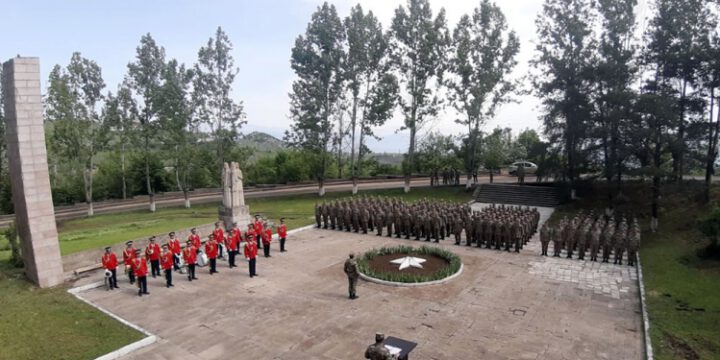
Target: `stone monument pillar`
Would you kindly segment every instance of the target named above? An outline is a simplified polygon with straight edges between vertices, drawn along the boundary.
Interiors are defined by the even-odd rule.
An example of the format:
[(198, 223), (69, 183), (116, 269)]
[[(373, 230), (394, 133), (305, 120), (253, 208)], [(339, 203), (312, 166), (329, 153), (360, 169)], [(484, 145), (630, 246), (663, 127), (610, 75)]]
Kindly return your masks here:
[(223, 176), (223, 200), (222, 205), (219, 209), (219, 215), (224, 223), (226, 229), (231, 227), (235, 221), (243, 231), (251, 221), (249, 209), (244, 200), (243, 181), (243, 177), (242, 172), (237, 162), (224, 163)]
[(40, 287), (49, 287), (59, 284), (63, 281), (63, 268), (58, 239), (49, 178), (43, 121), (43, 112), (40, 82), (39, 58), (16, 57), (3, 64), (3, 85), (4, 95), (3, 102), (6, 120), (6, 137), (12, 193), (17, 228), (21, 241), (23, 257), (27, 276)]

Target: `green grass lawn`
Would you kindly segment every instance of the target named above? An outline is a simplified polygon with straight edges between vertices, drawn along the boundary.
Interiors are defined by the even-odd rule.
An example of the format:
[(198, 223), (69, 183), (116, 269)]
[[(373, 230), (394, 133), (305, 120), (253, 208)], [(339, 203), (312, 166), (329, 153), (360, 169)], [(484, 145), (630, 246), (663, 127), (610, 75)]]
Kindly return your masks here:
[[(100, 215), (92, 217), (66, 221), (59, 224), (58, 230), (60, 239), (61, 253), (65, 255), (92, 248), (99, 248), (106, 245), (119, 243), (124, 241), (210, 223), (218, 219), (217, 210), (219, 204), (204, 204), (187, 209), (181, 208), (162, 208), (153, 213), (146, 211), (138, 211)], [(285, 217), (289, 230), (314, 223), (314, 206), (317, 201), (327, 201), (350, 196), (348, 193), (331, 192), (321, 199), (314, 194), (283, 197), (256, 198), (247, 200), (252, 214), (259, 213), (278, 224), (280, 217)], [(408, 194), (404, 194), (401, 189), (368, 191), (359, 193), (369, 195), (395, 196), (411, 201), (429, 197), (451, 201), (470, 201), (472, 193), (461, 187), (445, 187), (436, 189), (424, 188), (415, 188)]]
[[(659, 231), (653, 235), (649, 230), (649, 189), (637, 185), (629, 186), (625, 194), (629, 199), (619, 210), (626, 213), (637, 214), (643, 228), (642, 244), (640, 252), (647, 298), (647, 303), (651, 324), (651, 336), (656, 359), (720, 359), (720, 259), (706, 259), (698, 256), (698, 251), (709, 243), (696, 228), (697, 220), (709, 207), (696, 203), (697, 193), (690, 184), (682, 191), (669, 188), (663, 190)], [(601, 189), (573, 204), (559, 208), (550, 221), (557, 221), (564, 215), (573, 213), (580, 209), (595, 209), (601, 211), (605, 205), (606, 192)], [(714, 187), (712, 195), (715, 204), (720, 202), (720, 187)]]
[[(143, 335), (127, 327), (68, 294), (64, 286), (48, 289), (39, 289), (29, 283), (18, 269), (10, 269), (8, 261), (7, 241), (0, 235), (0, 340), (0, 360), (47, 359), (91, 359), (141, 339)], [(66, 254), (131, 239), (212, 222), (217, 218), (217, 205), (204, 205), (190, 209), (176, 208), (160, 209), (155, 213), (141, 211), (102, 215), (89, 218), (66, 221), (59, 226), (62, 253)], [(289, 227), (294, 228), (314, 223), (314, 205), (318, 198), (314, 194), (279, 198), (252, 199), (249, 204), (253, 213), (259, 212), (273, 220), (286, 216)], [(396, 196), (411, 200), (427, 197), (457, 201), (469, 201), (471, 194), (459, 188), (415, 189), (409, 194), (403, 194), (401, 190), (373, 191), (365, 194)], [(323, 199), (327, 200), (348, 196), (341, 193), (330, 193)]]
[(0, 256), (0, 340), (0, 359), (14, 360), (31, 359), (92, 359), (119, 348), (144, 337), (144, 335), (118, 322), (101, 312), (78, 300), (72, 295), (66, 292), (67, 288), (63, 285), (52, 289), (39, 289), (31, 285), (18, 269), (9, 269), (7, 265), (8, 251), (1, 251)]

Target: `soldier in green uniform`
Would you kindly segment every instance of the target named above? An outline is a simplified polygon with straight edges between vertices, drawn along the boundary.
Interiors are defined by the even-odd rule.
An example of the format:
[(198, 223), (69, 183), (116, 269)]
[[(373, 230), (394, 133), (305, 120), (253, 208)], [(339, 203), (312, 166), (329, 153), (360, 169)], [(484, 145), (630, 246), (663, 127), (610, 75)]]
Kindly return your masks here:
[(392, 356), (384, 344), (385, 336), (381, 333), (377, 333), (375, 339), (375, 343), (368, 346), (365, 353), (365, 359), (376, 360), (393, 360), (398, 358), (394, 356)]
[(377, 236), (382, 236), (382, 232), (385, 222), (384, 217), (385, 219), (385, 214), (382, 210), (378, 210), (380, 211), (377, 211), (375, 217), (376, 221), (375, 226), (376, 224)]
[(317, 202), (315, 205), (315, 218), (317, 226), (317, 228), (320, 228), (321, 226), (321, 208), (319, 204)]
[(596, 262), (599, 249), (600, 245), (600, 235), (599, 224), (592, 227), (590, 237), (590, 260)]
[(548, 226), (547, 223), (541, 227), (539, 237), (540, 237), (541, 247), (541, 255), (543, 256), (547, 256), (548, 245), (550, 240), (550, 229), (549, 224)]
[(357, 281), (359, 277), (359, 272), (358, 272), (356, 260), (354, 258), (354, 253), (350, 253), (349, 256), (344, 265), (344, 271), (348, 277), (349, 289), (349, 299), (354, 299), (358, 298), (356, 291), (356, 287)]

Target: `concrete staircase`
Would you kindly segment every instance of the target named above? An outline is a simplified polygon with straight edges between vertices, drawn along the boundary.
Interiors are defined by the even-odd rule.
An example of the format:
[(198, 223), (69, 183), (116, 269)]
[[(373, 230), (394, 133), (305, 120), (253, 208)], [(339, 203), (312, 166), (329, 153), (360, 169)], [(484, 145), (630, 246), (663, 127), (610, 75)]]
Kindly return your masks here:
[(486, 183), (477, 188), (474, 194), (474, 197), (477, 202), (487, 203), (508, 204), (548, 207), (556, 207), (561, 203), (563, 198), (561, 193), (555, 186), (505, 184), (491, 183)]

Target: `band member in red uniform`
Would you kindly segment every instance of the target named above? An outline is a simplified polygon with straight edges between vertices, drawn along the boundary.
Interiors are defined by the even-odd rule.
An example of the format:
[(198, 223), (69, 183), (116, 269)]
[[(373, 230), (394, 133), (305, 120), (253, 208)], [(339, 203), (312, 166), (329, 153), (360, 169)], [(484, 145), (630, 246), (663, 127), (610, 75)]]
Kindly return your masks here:
[(263, 225), (264, 230), (262, 238), (263, 248), (265, 258), (266, 257), (271, 257), (270, 252), (270, 248), (272, 237), (272, 231), (270, 227), (268, 225), (266, 221)]
[(196, 228), (192, 228), (191, 230), (191, 234), (188, 238), (188, 241), (191, 241), (193, 246), (196, 250), (198, 252), (200, 251), (201, 247), (201, 238), (199, 233), (198, 233)]
[(249, 262), (249, 274), (251, 278), (257, 276), (256, 269), (256, 259), (258, 250), (257, 247), (256, 242), (251, 240), (246, 242), (244, 249), (244, 254), (246, 258)]
[(229, 261), (229, 267), (231, 268), (236, 267), (235, 262), (235, 258), (239, 248), (241, 233), (240, 229), (238, 227), (236, 222), (233, 223), (233, 228), (230, 230), (226, 240), (226, 246), (228, 251)]
[(141, 255), (141, 250), (137, 248), (136, 252), (136, 256), (132, 262), (133, 266), (133, 270), (137, 278), (138, 284), (138, 296), (149, 295), (149, 293), (147, 290), (147, 258)]
[(255, 220), (253, 225), (256, 238), (257, 242), (257, 246), (259, 250), (262, 248), (261, 240), (263, 235), (263, 222), (259, 214), (255, 215)]
[(125, 267), (127, 273), (129, 278), (130, 284), (134, 284), (135, 280), (134, 272), (132, 266), (132, 261), (135, 257), (136, 250), (133, 246), (133, 241), (126, 241), (126, 248), (123, 252), (123, 260)]
[(277, 230), (278, 236), (280, 239), (280, 252), (285, 252), (285, 245), (287, 234), (287, 225), (286, 227), (284, 218), (280, 218), (280, 224)]
[(215, 223), (215, 228), (213, 232), (212, 236), (215, 241), (218, 248), (219, 258), (223, 258), (223, 253), (222, 244), (224, 244), (225, 240), (225, 234), (221, 226), (221, 221), (220, 223), (219, 221)]
[(205, 245), (205, 253), (209, 260), (210, 270), (210, 274), (219, 273), (216, 269), (216, 261), (218, 254), (218, 245), (213, 236), (214, 235), (210, 235)]
[(187, 240), (186, 246), (183, 252), (183, 259), (188, 268), (188, 280), (191, 281), (194, 279), (196, 280), (197, 278), (195, 275), (195, 267), (197, 256), (198, 251), (193, 244), (194, 240)]
[(244, 241), (247, 242), (251, 241), (255, 241), (255, 234), (254, 227), (252, 223), (251, 223), (249, 224), (248, 225), (248, 229), (245, 234)]
[(109, 279), (109, 289), (118, 288), (117, 284), (117, 280), (116, 271), (118, 265), (118, 261), (116, 255), (111, 251), (111, 247), (105, 247), (105, 253), (102, 257), (102, 267), (111, 272), (111, 275)]
[(179, 270), (180, 268), (179, 266), (182, 249), (179, 239), (175, 238), (175, 232), (169, 232), (169, 239), (168, 243), (170, 252), (173, 254), (173, 266), (174, 270)]
[(172, 274), (175, 258), (173, 252), (169, 250), (169, 244), (163, 244), (162, 249), (161, 257), (160, 259), (162, 268), (165, 274), (166, 283), (166, 287), (169, 288), (173, 286), (172, 281)]
[(155, 236), (153, 236), (149, 239), (149, 243), (145, 250), (145, 256), (150, 260), (151, 268), (151, 274), (153, 278), (160, 275), (160, 249), (159, 245), (155, 243)]

